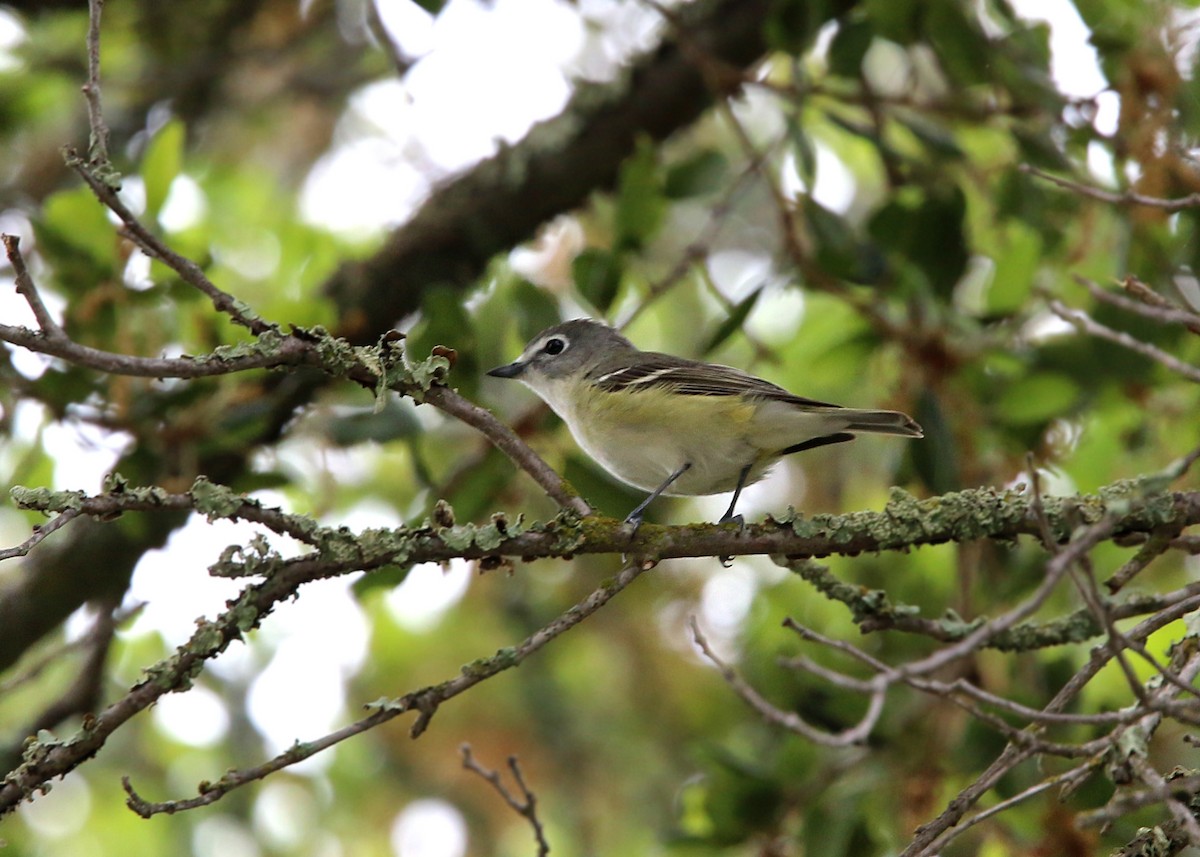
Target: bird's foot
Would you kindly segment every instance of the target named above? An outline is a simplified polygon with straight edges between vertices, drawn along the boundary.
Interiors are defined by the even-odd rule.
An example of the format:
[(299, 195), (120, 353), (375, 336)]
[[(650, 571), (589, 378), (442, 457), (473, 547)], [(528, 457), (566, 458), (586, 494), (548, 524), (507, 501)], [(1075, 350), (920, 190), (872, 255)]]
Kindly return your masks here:
[[(730, 523), (735, 523), (737, 526), (737, 531), (739, 536), (745, 531), (745, 521), (742, 515), (733, 515), (728, 512), (718, 521), (719, 525)], [(732, 565), (733, 556), (719, 556), (718, 559), (723, 567), (728, 568)]]

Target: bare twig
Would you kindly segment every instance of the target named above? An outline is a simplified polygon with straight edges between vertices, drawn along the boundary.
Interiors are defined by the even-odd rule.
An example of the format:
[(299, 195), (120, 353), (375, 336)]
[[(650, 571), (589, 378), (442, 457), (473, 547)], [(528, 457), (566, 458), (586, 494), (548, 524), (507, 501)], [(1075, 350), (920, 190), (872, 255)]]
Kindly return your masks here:
[[(973, 805), (1010, 771), (1035, 754), (1031, 748), (1010, 742), (988, 768), (972, 783), (956, 795), (938, 817), (918, 828), (916, 835), (899, 857), (922, 857), (939, 853), (948, 841), (961, 833), (962, 829), (959, 823)], [(1067, 681), (1044, 708), (1045, 712), (1061, 712), (1111, 659), (1113, 653), (1106, 647), (1095, 648), (1088, 662)], [(1200, 594), (1181, 601), (1147, 618), (1126, 634), (1131, 639), (1142, 641), (1161, 628), (1200, 608)]]
[[(271, 332), (271, 337), (261, 335), (255, 347), (227, 349), (199, 357), (153, 358), (122, 355), (85, 346), (71, 340), (48, 312), (26, 267), (17, 236), (3, 235), (2, 240), (14, 270), (17, 289), (30, 305), (41, 329), (36, 331), (0, 323), (0, 340), (102, 372), (138, 377), (186, 379), (224, 375), (253, 369), (313, 366), (336, 375), (348, 377), (370, 390), (377, 386), (376, 370), (354, 357), (350, 345), (327, 335), (297, 329), (285, 336), (269, 324), (261, 333)], [(590, 506), (515, 433), (491, 414), (447, 387), (434, 386), (420, 392), (420, 399), (480, 431), (519, 467), (527, 472), (559, 505), (585, 517), (593, 512)], [(418, 391), (399, 388), (401, 393), (414, 394)]]
[(1029, 164), (1021, 164), (1019, 168), (1021, 172), (1038, 177), (1060, 187), (1088, 198), (1114, 205), (1150, 207), (1172, 213), (1200, 207), (1200, 193), (1194, 193), (1184, 197), (1173, 199), (1165, 199), (1148, 196), (1128, 191), (1115, 193), (1053, 175)]
[(101, 106), (100, 67), (100, 26), (104, 0), (89, 0), (89, 25), (87, 37), (88, 67), (88, 78), (82, 88), (88, 108), (90, 133), (89, 146), (89, 162), (100, 170), (109, 170), (108, 142), (109, 130), (105, 122)]
[(1089, 761), (1056, 775), (1045, 779), (1004, 800), (968, 818), (959, 825), (958, 832), (963, 832), (977, 824), (1003, 812), (1037, 795), (1058, 787), (1073, 788), (1090, 775), (1095, 770), (1095, 761)]
[(30, 550), (54, 532), (64, 526), (80, 514), (80, 510), (67, 509), (46, 523), (35, 526), (31, 536), (19, 545), (5, 549), (0, 549), (0, 561), (27, 555)]
[(19, 247), (21, 239), (16, 235), (2, 234), (0, 240), (4, 244), (6, 255), (13, 268), (16, 291), (24, 298), (29, 305), (41, 330), (47, 338), (66, 339), (66, 335), (50, 313), (42, 300), (29, 272)]
[(582, 516), (592, 515), (593, 511), (590, 505), (580, 496), (542, 459), (509, 428), (488, 411), (467, 400), (449, 387), (433, 387), (425, 395), (425, 400), (446, 413), (482, 432), (496, 447), (533, 478), (560, 507), (569, 509)]
[(1094, 320), (1086, 313), (1081, 310), (1071, 308), (1056, 299), (1050, 299), (1049, 309), (1056, 315), (1069, 323), (1081, 332), (1119, 345), (1144, 356), (1191, 381), (1200, 383), (1200, 369), (1184, 362), (1151, 344), (1142, 341), (1124, 332), (1115, 330)]
[(1147, 307), (1160, 310), (1164, 313), (1158, 318), (1167, 323), (1182, 323), (1195, 333), (1200, 333), (1200, 313), (1192, 309), (1184, 309), (1143, 282), (1135, 276), (1128, 276), (1123, 282), (1123, 286), (1126, 291)]
[(1142, 756), (1135, 756), (1130, 759), (1131, 766), (1139, 778), (1151, 789), (1163, 795), (1162, 801), (1166, 806), (1172, 817), (1184, 833), (1193, 848), (1200, 848), (1200, 825), (1191, 808), (1177, 797), (1161, 774)]
[(463, 743), (460, 748), (464, 768), (477, 774), (489, 783), (511, 809), (528, 820), (533, 829), (538, 846), (537, 857), (545, 857), (551, 849), (545, 837), (543, 826), (537, 814), (537, 797), (528, 787), (523, 776), (516, 755), (509, 756), (507, 762), (520, 793), (520, 798), (513, 795), (502, 782), (499, 772), (482, 767), (474, 758), (469, 744)]
[(1093, 297), (1100, 301), (1135, 315), (1155, 321), (1165, 325), (1174, 324), (1182, 325), (1194, 333), (1200, 333), (1200, 314), (1185, 310), (1178, 307), (1131, 276), (1122, 283), (1126, 291), (1138, 295), (1140, 300), (1132, 300), (1121, 295), (1103, 288), (1092, 279), (1076, 274), (1073, 279), (1086, 288)]
[[(492, 657), (473, 662), (452, 679), (404, 695), (396, 699), (384, 699), (367, 706), (373, 712), (354, 723), (311, 742), (298, 743), (284, 753), (255, 768), (230, 772), (214, 783), (204, 783), (198, 797), (150, 804), (138, 795), (126, 778), (125, 786), (131, 808), (144, 817), (160, 813), (174, 813), (211, 804), (232, 790), (257, 780), (410, 711), (419, 713), (409, 733), (415, 738), (423, 734), (440, 705), (500, 672), (517, 666), (552, 640), (574, 627), (597, 611), (626, 588), (650, 566), (639, 563), (626, 566), (619, 574), (515, 647), (500, 650)], [(0, 789), (0, 813), (8, 811), (20, 797), (15, 791), (22, 782), (11, 777)], [(154, 702), (165, 690), (161, 687), (148, 689), (145, 682), (132, 690), (126, 701), (138, 693), (138, 709)], [(271, 604), (288, 597), (303, 580), (293, 575), (282, 590), (271, 586)], [(178, 654), (171, 661), (172, 673), (179, 667), (194, 668), (193, 661)], [(232, 611), (217, 621), (222, 626), (234, 622), (243, 597)], [(266, 594), (265, 584), (256, 593), (260, 599)], [(213, 658), (220, 650), (212, 650), (204, 656)], [(103, 726), (107, 711), (96, 720)]]
[(247, 328), (257, 336), (275, 328), (255, 314), (247, 305), (215, 285), (196, 263), (172, 250), (146, 227), (123, 202), (116, 191), (94, 172), (90, 165), (74, 153), (68, 151), (67, 162), (92, 190), (99, 200), (119, 218), (125, 227), (125, 234), (149, 256), (164, 263), (178, 274), (182, 280), (208, 296), (216, 310), (229, 316), (234, 322)]
[(694, 641), (704, 654), (717, 668), (726, 682), (746, 703), (768, 722), (779, 726), (797, 734), (818, 745), (828, 747), (845, 747), (863, 743), (867, 739), (882, 713), (888, 682), (881, 680), (872, 683), (866, 688), (870, 695), (867, 711), (856, 725), (836, 734), (830, 733), (812, 726), (795, 713), (783, 711), (770, 703), (716, 655), (701, 632), (697, 621), (693, 616), (690, 621)]
[(1148, 538), (1135, 555), (1128, 560), (1103, 583), (1110, 593), (1117, 593), (1147, 567), (1153, 560), (1167, 551), (1178, 539), (1178, 533), (1157, 531), (1149, 534)]
[(80, 649), (92, 646), (104, 635), (109, 633), (109, 623), (113, 627), (119, 626), (140, 612), (144, 606), (144, 602), (134, 604), (128, 608), (111, 611), (111, 619), (104, 622), (98, 620), (88, 632), (78, 638), (63, 642), (38, 656), (36, 660), (24, 667), (20, 673), (0, 682), (0, 696), (35, 679), (49, 667), (61, 660), (63, 656)]
[(1105, 826), (1118, 819), (1138, 809), (1160, 803), (1171, 797), (1182, 798), (1200, 792), (1200, 775), (1193, 774), (1175, 777), (1165, 780), (1164, 784), (1133, 790), (1116, 792), (1104, 807), (1081, 814), (1078, 821), (1079, 825), (1085, 828)]

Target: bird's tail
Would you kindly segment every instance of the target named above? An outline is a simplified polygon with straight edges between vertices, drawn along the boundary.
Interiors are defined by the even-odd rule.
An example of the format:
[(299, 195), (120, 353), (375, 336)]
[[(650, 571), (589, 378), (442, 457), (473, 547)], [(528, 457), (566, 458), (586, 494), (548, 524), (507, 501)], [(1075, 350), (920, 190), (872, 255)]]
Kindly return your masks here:
[(838, 412), (837, 415), (846, 418), (846, 430), (919, 438), (924, 437), (922, 427), (906, 414), (897, 411), (845, 409)]

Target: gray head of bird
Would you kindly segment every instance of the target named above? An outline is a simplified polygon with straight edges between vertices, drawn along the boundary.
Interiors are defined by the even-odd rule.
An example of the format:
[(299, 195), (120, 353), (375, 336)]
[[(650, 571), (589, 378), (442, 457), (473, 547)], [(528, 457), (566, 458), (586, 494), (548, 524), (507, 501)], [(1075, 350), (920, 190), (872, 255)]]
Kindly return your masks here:
[(489, 371), (487, 375), (503, 378), (515, 378), (533, 386), (537, 378), (557, 380), (573, 377), (593, 368), (599, 363), (638, 350), (631, 342), (614, 329), (599, 321), (583, 318), (566, 322), (547, 329), (532, 339), (516, 361)]

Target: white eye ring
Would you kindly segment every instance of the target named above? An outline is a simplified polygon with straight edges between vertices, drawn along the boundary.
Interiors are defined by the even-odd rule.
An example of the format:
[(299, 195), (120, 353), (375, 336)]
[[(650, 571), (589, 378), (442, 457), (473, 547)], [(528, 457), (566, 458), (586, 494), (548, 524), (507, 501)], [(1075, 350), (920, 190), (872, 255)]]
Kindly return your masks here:
[(569, 341), (565, 336), (557, 335), (548, 338), (544, 342), (540, 351), (549, 355), (554, 356), (562, 353), (569, 347)]

